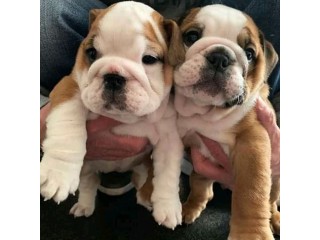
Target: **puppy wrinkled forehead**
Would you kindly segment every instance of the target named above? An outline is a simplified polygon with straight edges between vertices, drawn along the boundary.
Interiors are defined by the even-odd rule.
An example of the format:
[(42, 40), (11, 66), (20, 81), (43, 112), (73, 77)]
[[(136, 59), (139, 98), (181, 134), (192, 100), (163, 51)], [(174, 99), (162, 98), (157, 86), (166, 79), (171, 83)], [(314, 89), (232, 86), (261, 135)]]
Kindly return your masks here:
[(146, 51), (148, 43), (146, 34), (148, 26), (151, 26), (152, 30), (155, 34), (157, 39), (162, 43), (166, 43), (160, 31), (161, 26), (154, 16), (158, 16), (156, 11), (144, 4), (137, 2), (121, 2), (113, 5), (102, 15), (97, 23), (97, 28), (94, 35), (94, 47), (103, 55), (107, 54), (110, 55), (114, 54), (138, 59), (142, 53)]
[(232, 8), (217, 4), (218, 5), (213, 5), (207, 6), (202, 8), (195, 17), (195, 21), (199, 23), (200, 25), (204, 27), (203, 32), (202, 31), (203, 36), (213, 36), (217, 37), (226, 38), (232, 41), (237, 42), (237, 38), (242, 29), (246, 26), (247, 21), (247, 17), (240, 11)]
[(112, 6), (112, 10), (107, 12), (100, 21), (99, 28), (102, 33), (110, 29), (114, 30), (118, 30), (123, 33), (127, 31), (134, 31), (137, 33), (141, 33), (143, 30), (143, 26), (146, 22), (151, 21), (151, 16), (154, 10), (148, 6), (137, 2), (122, 2), (116, 4)]

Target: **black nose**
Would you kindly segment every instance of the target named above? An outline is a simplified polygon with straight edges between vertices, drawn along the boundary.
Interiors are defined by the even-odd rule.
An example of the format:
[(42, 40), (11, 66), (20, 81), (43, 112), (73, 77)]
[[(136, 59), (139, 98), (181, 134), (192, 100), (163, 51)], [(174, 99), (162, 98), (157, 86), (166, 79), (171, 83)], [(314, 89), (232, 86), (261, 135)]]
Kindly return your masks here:
[(125, 78), (117, 74), (105, 74), (103, 77), (104, 81), (104, 85), (106, 89), (111, 90), (120, 90), (124, 85), (126, 80), (125, 79)]
[(221, 72), (225, 71), (230, 64), (229, 58), (224, 54), (222, 53), (216, 52), (212, 52), (206, 56), (207, 60), (215, 67), (217, 71), (221, 71)]

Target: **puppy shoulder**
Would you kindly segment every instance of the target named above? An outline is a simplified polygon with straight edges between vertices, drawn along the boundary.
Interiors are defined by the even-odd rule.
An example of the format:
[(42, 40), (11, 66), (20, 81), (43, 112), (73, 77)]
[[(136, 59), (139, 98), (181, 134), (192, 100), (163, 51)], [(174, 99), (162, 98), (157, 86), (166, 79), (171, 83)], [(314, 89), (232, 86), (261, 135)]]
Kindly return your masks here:
[(53, 108), (71, 99), (75, 96), (76, 96), (79, 91), (79, 87), (72, 74), (69, 75), (64, 77), (63, 77), (55, 87), (50, 94), (50, 100), (52, 109)]

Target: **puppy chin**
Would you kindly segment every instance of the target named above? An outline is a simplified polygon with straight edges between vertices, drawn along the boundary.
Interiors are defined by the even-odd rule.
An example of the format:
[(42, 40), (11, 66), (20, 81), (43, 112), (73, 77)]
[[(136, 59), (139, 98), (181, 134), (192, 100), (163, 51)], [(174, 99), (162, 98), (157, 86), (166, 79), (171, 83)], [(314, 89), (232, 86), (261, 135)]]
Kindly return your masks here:
[(103, 89), (103, 85), (98, 83), (98, 81), (93, 81), (91, 84), (82, 90), (81, 97), (85, 106), (92, 112), (100, 115), (109, 117), (113, 115), (118, 116), (124, 115), (129, 116), (135, 116), (140, 117), (151, 113), (155, 111), (160, 105), (161, 101), (160, 97), (158, 98), (151, 98), (139, 82), (135, 81), (127, 82), (124, 93), (114, 93), (117, 95), (113, 98), (109, 97)]
[(237, 105), (242, 105), (244, 103), (246, 95), (247, 94), (243, 93), (241, 94), (240, 94), (236, 96), (231, 99), (227, 100), (224, 105), (225, 108), (229, 108)]

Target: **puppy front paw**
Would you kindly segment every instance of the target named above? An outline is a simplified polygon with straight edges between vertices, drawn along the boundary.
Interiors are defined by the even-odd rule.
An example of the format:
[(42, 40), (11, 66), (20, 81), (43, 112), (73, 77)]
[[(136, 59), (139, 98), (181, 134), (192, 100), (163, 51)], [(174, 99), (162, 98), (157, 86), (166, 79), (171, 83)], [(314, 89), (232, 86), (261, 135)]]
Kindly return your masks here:
[(71, 208), (69, 213), (74, 215), (74, 217), (79, 217), (83, 216), (88, 217), (92, 215), (95, 208), (94, 204), (87, 204), (87, 205), (76, 202), (78, 203), (74, 204), (72, 208)]
[(271, 219), (271, 226), (273, 233), (279, 236), (280, 236), (280, 212), (277, 211), (273, 213)]
[(198, 218), (205, 207), (207, 205), (204, 205), (204, 206), (199, 203), (195, 203), (188, 201), (187, 202), (183, 204), (182, 208), (182, 212), (183, 220), (186, 224), (190, 224), (192, 223)]
[(47, 200), (53, 198), (55, 202), (59, 203), (64, 200), (68, 197), (69, 193), (74, 194), (78, 187), (79, 183), (79, 177), (81, 168), (81, 164), (77, 164), (65, 162), (61, 162), (61, 160), (54, 159), (50, 158), (51, 159), (47, 158), (42, 160), (40, 164), (40, 191), (42, 196)]
[(153, 202), (153, 215), (155, 219), (155, 220), (159, 225), (163, 225), (173, 230), (177, 225), (181, 225), (182, 221), (182, 209), (181, 202), (178, 200), (161, 200)]

